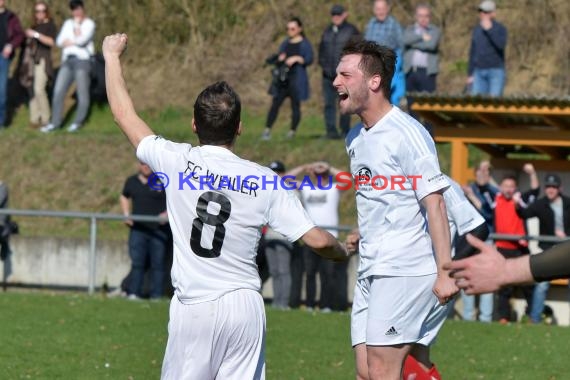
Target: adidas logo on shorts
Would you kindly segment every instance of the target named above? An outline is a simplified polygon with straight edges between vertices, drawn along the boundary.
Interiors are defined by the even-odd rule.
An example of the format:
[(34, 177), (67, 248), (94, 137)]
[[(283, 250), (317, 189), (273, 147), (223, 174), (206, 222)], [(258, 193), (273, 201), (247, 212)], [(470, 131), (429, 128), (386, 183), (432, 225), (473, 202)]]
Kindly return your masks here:
[(385, 335), (388, 336), (394, 336), (399, 335), (399, 334), (396, 329), (392, 326), (390, 329), (385, 332)]

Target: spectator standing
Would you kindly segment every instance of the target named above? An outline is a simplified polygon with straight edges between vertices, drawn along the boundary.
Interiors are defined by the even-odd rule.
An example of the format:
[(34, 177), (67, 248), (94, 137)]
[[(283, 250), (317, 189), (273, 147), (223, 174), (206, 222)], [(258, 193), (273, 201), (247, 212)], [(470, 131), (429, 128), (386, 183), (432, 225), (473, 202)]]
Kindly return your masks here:
[[(404, 53), (403, 54), (404, 72), (406, 76), (406, 92), (422, 92), (433, 93), (436, 89), (436, 78), (438, 73), (439, 57), (439, 44), (441, 36), (441, 32), (439, 28), (431, 23), (431, 7), (427, 4), (423, 3), (416, 6), (415, 13), (415, 18), (416, 22), (406, 28), (403, 34)], [(410, 115), (419, 120), (417, 115), (412, 111), (413, 98), (408, 95), (407, 100), (408, 109)], [(425, 128), (431, 129), (427, 124)]]
[[(4, 261), (8, 260), (11, 252), (9, 244), (9, 239), (12, 232), (10, 221), (10, 216), (5, 214), (0, 214), (0, 259)], [(0, 181), (0, 209), (8, 208), (8, 188), (6, 184)]]
[[(517, 179), (513, 176), (505, 176), (500, 184), (500, 193), (496, 196), (494, 225), (496, 234), (526, 235), (526, 231), (523, 219), (518, 216), (516, 209), (517, 206), (525, 207), (534, 201), (539, 194), (540, 186), (538, 178), (532, 164), (525, 164), (523, 169), (529, 176), (531, 189), (522, 194), (517, 189)], [(506, 258), (514, 258), (529, 254), (528, 243), (526, 240), (513, 241), (509, 240), (496, 240), (496, 246), (499, 252)], [(499, 297), (498, 303), (500, 323), (505, 324), (511, 320), (511, 312), (510, 299), (514, 291), (514, 287), (509, 286), (500, 289), (498, 293)], [(527, 309), (526, 313), (529, 315), (532, 305), (533, 286), (522, 286), (521, 289), (527, 302)]]
[(286, 98), (289, 97), (291, 102), (292, 112), (291, 128), (287, 134), (287, 138), (293, 138), (299, 125), (301, 118), (301, 102), (309, 99), (309, 82), (306, 67), (313, 63), (313, 50), (311, 44), (305, 36), (303, 30), (303, 24), (299, 18), (293, 17), (287, 23), (287, 30), (288, 38), (281, 43), (278, 53), (278, 62), (284, 63), (288, 68), (287, 81), (279, 85), (272, 84), (270, 91), (272, 98), (272, 103), (267, 117), (266, 128), (262, 135), (262, 140), (269, 140), (271, 137), (271, 129), (277, 118), (279, 109)]
[(331, 9), (331, 23), (323, 32), (319, 46), (319, 64), (322, 69), (322, 88), (324, 100), (324, 114), (326, 130), (326, 138), (335, 139), (346, 136), (350, 127), (350, 115), (340, 115), (339, 123), (340, 131), (340, 136), (337, 130), (336, 125), (338, 96), (336, 90), (332, 84), (336, 76), (336, 68), (340, 60), (340, 56), (343, 48), (348, 41), (352, 38), (359, 35), (358, 29), (352, 24), (346, 21), (348, 16), (347, 10), (342, 5), (334, 5)]
[[(525, 219), (537, 217), (539, 221), (539, 227), (540, 235), (555, 236), (561, 238), (565, 238), (570, 236), (570, 198), (561, 194), (561, 181), (559, 176), (555, 174), (548, 174), (545, 179), (544, 188), (545, 196), (539, 199), (525, 208), (521, 207), (517, 205), (517, 211), (518, 215)], [(536, 284), (534, 289), (530, 316), (532, 323), (541, 323), (545, 300), (550, 286), (549, 280)], [(553, 247), (557, 243), (541, 241), (538, 244), (541, 250), (545, 251)]]
[[(265, 253), (269, 270), (273, 285), (273, 298), (272, 307), (277, 309), (284, 310), (289, 309), (289, 305), (292, 281), (291, 272), (291, 260), (293, 253), (293, 243), (289, 242), (285, 236), (274, 230), (268, 226), (265, 235)], [(274, 161), (269, 164), (269, 168), (275, 172), (280, 177), (284, 175), (286, 170), (284, 164), (280, 161)]]
[(405, 78), (402, 69), (403, 32), (400, 24), (390, 13), (390, 2), (387, 0), (375, 0), (373, 4), (373, 12), (374, 16), (369, 21), (365, 29), (365, 39), (387, 47), (395, 51), (397, 55), (396, 67), (394, 73), (391, 83), (391, 93), (390, 102), (395, 105), (399, 106), (401, 98), (405, 95)]
[(63, 114), (64, 100), (71, 83), (76, 82), (78, 103), (75, 117), (72, 123), (68, 128), (68, 132), (76, 132), (81, 128), (87, 116), (90, 104), (91, 58), (95, 52), (93, 40), (96, 26), (95, 22), (87, 16), (82, 0), (72, 0), (68, 3), (73, 17), (65, 21), (56, 39), (57, 46), (62, 48), (62, 64), (59, 69), (55, 83), (52, 104), (52, 117), (50, 123), (41, 128), (41, 132), (48, 133), (61, 128), (63, 121)]
[(49, 123), (51, 115), (49, 102), (47, 92), (47, 84), (54, 74), (51, 49), (55, 44), (55, 39), (57, 34), (57, 30), (50, 13), (48, 5), (45, 1), (36, 1), (34, 8), (33, 25), (25, 31), (26, 37), (25, 57), (24, 61), (29, 60), (28, 64), (30, 65), (26, 73), (23, 73), (24, 78), (20, 77), (23, 85), (27, 88), (30, 95), (29, 107), (30, 115), (30, 127), (37, 128)]
[(22, 43), (24, 39), (24, 34), (18, 16), (6, 7), (6, 0), (0, 0), (0, 49), (2, 49), (0, 55), (0, 129), (4, 127), (6, 123), (7, 107), (7, 90), (9, 70), (12, 58), (14, 57), (15, 51)]
[(494, 1), (486, 0), (480, 3), (478, 10), (479, 14), (479, 23), (473, 31), (469, 56), (468, 75), (467, 84), (471, 86), (471, 95), (489, 95), (495, 97), (502, 96), (506, 80), (505, 61), (505, 50), (507, 42), (507, 29), (500, 23), (495, 20), (496, 14), (496, 5)]
[[(491, 174), (491, 164), (487, 161), (481, 161), (475, 170), (475, 182), (463, 188), (466, 196), (484, 218), (490, 233), (494, 232), (494, 212), (496, 195), (499, 193), (499, 189), (495, 186)], [(479, 295), (479, 321), (484, 322), (491, 322), (493, 318), (494, 300), (494, 293)], [(476, 297), (471, 295), (466, 294), (462, 290), (461, 295), (463, 306), (463, 320), (472, 321), (477, 318), (474, 313)], [(488, 244), (493, 244), (493, 240), (488, 240)]]
[[(301, 182), (300, 189), (302, 202), (310, 217), (316, 225), (323, 227), (334, 227), (326, 230), (334, 236), (338, 238), (338, 230), (334, 228), (338, 226), (339, 222), (338, 210), (340, 199), (340, 190), (336, 188), (332, 178), (341, 171), (324, 162), (316, 162), (296, 167), (286, 174), (296, 176), (304, 172), (312, 176), (311, 185), (307, 185), (305, 180)], [(317, 290), (316, 277), (318, 273), (320, 282), (320, 294), (319, 307), (321, 312), (329, 312), (333, 310), (340, 311), (347, 310), (347, 275), (348, 261), (336, 263), (327, 260), (323, 260), (311, 249), (305, 246), (303, 254), (306, 278), (306, 308), (310, 311), (317, 306), (316, 297)]]
[(129, 254), (132, 261), (132, 265), (127, 293), (130, 299), (136, 299), (142, 297), (142, 289), (147, 260), (150, 262), (150, 299), (157, 299), (164, 295), (164, 267), (168, 235), (164, 223), (134, 221), (128, 218), (131, 214), (167, 217), (165, 190), (160, 188), (160, 184), (154, 184), (151, 188), (149, 181), (152, 171), (147, 164), (139, 161), (139, 172), (126, 180), (120, 200), (121, 209), (126, 219), (125, 223), (130, 227), (129, 240)]

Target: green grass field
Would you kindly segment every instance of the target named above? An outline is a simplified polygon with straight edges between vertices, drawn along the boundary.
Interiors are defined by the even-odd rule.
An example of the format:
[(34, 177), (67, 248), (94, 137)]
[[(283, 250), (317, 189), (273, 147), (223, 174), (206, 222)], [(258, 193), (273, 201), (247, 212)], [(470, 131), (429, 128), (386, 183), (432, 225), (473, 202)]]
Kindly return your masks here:
[[(110, 299), (99, 296), (89, 297), (82, 294), (55, 294), (8, 292), (0, 295), (0, 335), (2, 343), (0, 357), (0, 379), (158, 379), (167, 336), (168, 302), (129, 301), (122, 299)], [(567, 351), (570, 332), (568, 328), (549, 326), (483, 324), (449, 321), (445, 325), (433, 350), (433, 357), (445, 379), (473, 379), (560, 380), (569, 378), (570, 364)], [(267, 378), (304, 380), (353, 379), (354, 365), (349, 337), (349, 315), (309, 313), (302, 311), (275, 311), (267, 308)]]

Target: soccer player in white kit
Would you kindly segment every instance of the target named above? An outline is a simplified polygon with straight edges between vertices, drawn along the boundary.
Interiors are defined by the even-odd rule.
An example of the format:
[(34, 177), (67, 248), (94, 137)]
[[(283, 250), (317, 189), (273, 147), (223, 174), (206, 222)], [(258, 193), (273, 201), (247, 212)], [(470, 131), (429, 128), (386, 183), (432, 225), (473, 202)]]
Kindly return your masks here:
[(174, 239), (174, 260), (171, 274), (175, 291), (170, 307), (169, 336), (161, 375), (161, 379), (265, 379), (265, 315), (255, 257), (262, 227), (267, 224), (293, 242), (299, 238), (326, 258), (342, 260), (347, 257), (346, 249), (328, 232), (315, 227), (292, 191), (288, 191), (275, 182), (275, 173), (269, 169), (238, 157), (231, 150), (241, 130), (239, 96), (223, 81), (205, 88), (194, 103), (193, 131), (198, 135), (201, 146), (171, 142), (155, 134), (136, 114), (122, 75), (120, 56), (126, 47), (127, 37), (124, 33), (105, 37), (103, 48), (106, 64), (106, 81), (108, 98), (115, 119), (132, 144), (136, 147), (139, 159), (149, 164), (155, 173), (160, 172), (163, 183), (167, 175), (171, 184), (165, 187), (170, 224)]
[[(453, 259), (468, 257), (476, 253), (476, 249), (469, 245), (466, 240), (466, 235), (469, 233), (484, 240), (488, 237), (489, 231), (484, 219), (478, 211), (467, 199), (460, 185), (452, 179), (446, 176), (450, 186), (443, 194), (449, 223)], [(412, 353), (406, 359), (403, 370), (404, 380), (412, 379), (419, 380), (440, 380), (441, 376), (435, 365), (430, 361), (430, 345), (415, 344), (412, 349)], [(436, 333), (440, 330), (449, 313), (448, 308), (453, 307), (454, 302), (450, 302), (444, 307), (436, 307), (426, 322), (427, 329)]]
[[(360, 260), (351, 321), (351, 336), (356, 358), (357, 379), (401, 380), (404, 360), (411, 351), (414, 344), (429, 345), (437, 333), (428, 329), (427, 322), (431, 314), (458, 292), (457, 287), (442, 266), (451, 260), (449, 227), (442, 193), (450, 186), (439, 167), (434, 142), (422, 125), (390, 103), (390, 84), (393, 74), (396, 56), (392, 50), (368, 41), (356, 41), (345, 46), (333, 85), (337, 88), (341, 112), (359, 115), (364, 126), (357, 135), (350, 134), (347, 138), (347, 149), (351, 162), (351, 171), (360, 185), (356, 192), (358, 222), (361, 238), (359, 244)], [(391, 183), (383, 188), (380, 175)]]

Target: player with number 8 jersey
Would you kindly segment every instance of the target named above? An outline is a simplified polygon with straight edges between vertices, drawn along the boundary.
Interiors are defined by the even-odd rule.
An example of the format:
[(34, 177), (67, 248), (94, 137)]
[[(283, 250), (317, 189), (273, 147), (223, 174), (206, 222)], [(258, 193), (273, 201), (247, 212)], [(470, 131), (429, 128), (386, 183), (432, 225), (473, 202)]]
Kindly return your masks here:
[(172, 142), (154, 134), (148, 125), (136, 114), (122, 75), (120, 57), (126, 47), (127, 37), (124, 33), (105, 37), (103, 48), (106, 64), (106, 84), (110, 106), (116, 121), (137, 151), (138, 158), (149, 165), (155, 173), (170, 177), (170, 186), (165, 186), (168, 214), (174, 240), (174, 257), (171, 275), (175, 291), (170, 307), (169, 336), (162, 368), (161, 379), (265, 379), (265, 316), (263, 300), (260, 293), (261, 284), (255, 260), (262, 227), (266, 224), (292, 241), (300, 239), (322, 256), (334, 260), (342, 260), (348, 257), (346, 249), (330, 233), (314, 226), (294, 193), (277, 186), (263, 186), (263, 177), (274, 178), (275, 172), (239, 157), (232, 152), (237, 137), (242, 131), (240, 98), (226, 82), (218, 82), (208, 87), (199, 94), (194, 105), (193, 131), (198, 135), (200, 146)]

